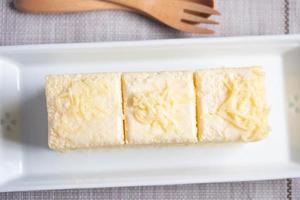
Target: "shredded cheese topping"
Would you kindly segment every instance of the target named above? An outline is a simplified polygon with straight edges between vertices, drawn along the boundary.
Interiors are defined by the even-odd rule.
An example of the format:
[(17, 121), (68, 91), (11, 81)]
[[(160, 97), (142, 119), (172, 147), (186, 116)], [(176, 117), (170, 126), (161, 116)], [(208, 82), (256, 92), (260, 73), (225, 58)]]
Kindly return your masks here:
[(91, 121), (93, 119), (99, 119), (103, 114), (107, 113), (106, 104), (103, 100), (103, 96), (107, 94), (109, 90), (107, 85), (95, 79), (86, 78), (86, 79), (78, 80), (70, 83), (67, 89), (62, 92), (56, 99), (56, 104), (57, 110), (61, 111), (60, 113), (61, 117), (61, 121), (57, 124), (56, 128), (60, 129), (60, 132), (77, 132), (83, 128), (82, 124), (87, 121)]
[(177, 105), (181, 103), (186, 103), (188, 99), (185, 97), (180, 98), (166, 85), (162, 90), (157, 89), (152, 91), (148, 91), (135, 94), (131, 97), (134, 118), (141, 124), (149, 125), (152, 127), (158, 127), (164, 131), (164, 132), (175, 131), (177, 130), (177, 124), (176, 115), (178, 115)]
[(217, 110), (217, 114), (224, 119), (230, 124), (235, 127), (242, 130), (254, 134), (244, 135), (242, 139), (247, 140), (255, 137), (258, 132), (267, 134), (268, 130), (268, 127), (266, 127), (269, 110), (265, 100), (265, 91), (262, 89), (264, 88), (263, 81), (258, 79), (260, 78), (259, 74), (255, 74), (254, 78), (246, 80), (241, 78), (232, 80), (229, 79), (223, 83), (226, 86), (228, 95), (224, 102), (220, 106)]

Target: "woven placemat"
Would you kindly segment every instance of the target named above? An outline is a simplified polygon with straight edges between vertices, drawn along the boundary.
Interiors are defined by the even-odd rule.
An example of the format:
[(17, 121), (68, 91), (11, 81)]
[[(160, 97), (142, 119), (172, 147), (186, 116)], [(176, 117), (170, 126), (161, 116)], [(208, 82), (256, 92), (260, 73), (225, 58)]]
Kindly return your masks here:
[[(61, 14), (33, 15), (20, 13), (13, 9), (11, 5), (11, 0), (2, 0), (0, 3), (0, 45), (12, 45), (54, 43), (89, 42), (143, 40), (173, 38), (196, 37), (200, 37), (196, 35), (180, 33), (156, 22), (136, 14), (125, 12), (108, 11), (71, 14)], [(169, 186), (132, 187), (124, 188), (88, 189), (71, 190), (24, 192), (0, 193), (0, 200), (32, 199), (43, 200), (77, 199), (81, 200), (86, 199), (175, 199), (300, 199), (300, 179), (287, 179), (283, 180), (229, 183), (207, 184), (200, 184)], [(283, 34), (300, 33), (300, 0), (217, 0), (218, 9), (222, 12), (222, 16), (217, 18), (221, 25), (213, 28), (217, 31), (215, 36), (231, 36), (277, 34)]]
[[(34, 15), (20, 13), (11, 8), (11, 0), (2, 0), (0, 3), (0, 45), (13, 45), (28, 44), (51, 43), (91, 42), (108, 41), (120, 41), (139, 40), (158, 39), (173, 38), (198, 37), (200, 36), (178, 32), (145, 17), (133, 13), (116, 11), (88, 12), (87, 13)], [(253, 35), (276, 34), (300, 33), (300, 4), (299, 0), (217, 0), (217, 6), (223, 15), (215, 18), (221, 23), (213, 28), (216, 30), (215, 36), (230, 36)]]

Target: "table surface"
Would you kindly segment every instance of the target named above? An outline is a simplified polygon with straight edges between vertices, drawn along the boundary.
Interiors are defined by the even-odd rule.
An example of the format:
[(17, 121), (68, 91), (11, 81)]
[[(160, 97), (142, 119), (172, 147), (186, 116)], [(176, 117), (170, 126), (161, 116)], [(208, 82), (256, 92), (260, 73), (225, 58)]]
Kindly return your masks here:
[[(140, 15), (128, 12), (110, 11), (64, 14), (49, 14), (45, 15), (39, 14), (26, 14), (18, 12), (14, 9), (10, 0), (2, 0), (0, 3), (0, 45), (21, 45), (25, 44), (91, 42), (112, 41), (126, 41), (155, 39), (201, 37), (197, 35), (187, 34), (176, 31)], [(6, 200), (23, 199), (33, 199), (44, 200), (53, 199), (57, 200), (62, 199), (155, 199), (272, 199), (300, 199), (300, 179), (286, 179), (280, 180), (247, 182), (185, 185), (167, 186), (131, 187), (123, 188), (87, 189), (44, 191), (0, 193), (0, 199)], [(272, 34), (291, 34), (300, 33), (300, 0), (294, 0), (217, 0), (217, 6), (223, 15), (219, 17), (214, 17), (221, 22), (219, 26), (213, 27), (216, 32), (215, 36), (269, 35)]]

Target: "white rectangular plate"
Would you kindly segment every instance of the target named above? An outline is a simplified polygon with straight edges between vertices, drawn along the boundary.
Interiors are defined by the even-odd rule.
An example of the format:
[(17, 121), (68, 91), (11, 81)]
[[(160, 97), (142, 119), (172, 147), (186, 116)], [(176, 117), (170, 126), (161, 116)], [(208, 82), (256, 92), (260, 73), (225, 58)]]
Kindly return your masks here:
[[(274, 179), (300, 176), (300, 35), (291, 36), (275, 36), (261, 37), (194, 39), (114, 43), (53, 45), (6, 47), (0, 47), (0, 113), (1, 119), (0, 142), (0, 191), (12, 191), (46, 189), (80, 188), (97, 187), (172, 184)], [(264, 66), (267, 76), (267, 89), (269, 102), (271, 106), (270, 123), (272, 131), (268, 138), (260, 142), (244, 144), (216, 144), (181, 146), (115, 148), (73, 152), (64, 154), (51, 151), (47, 146), (47, 118), (44, 91), (44, 78), (48, 74), (102, 72), (103, 71), (151, 71), (190, 70), (219, 67), (248, 66), (259, 65)]]

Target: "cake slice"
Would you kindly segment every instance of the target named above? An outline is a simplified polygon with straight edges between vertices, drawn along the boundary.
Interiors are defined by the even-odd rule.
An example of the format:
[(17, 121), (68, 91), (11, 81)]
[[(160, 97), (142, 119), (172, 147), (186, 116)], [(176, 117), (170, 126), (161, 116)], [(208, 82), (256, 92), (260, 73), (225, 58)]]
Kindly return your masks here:
[(65, 151), (73, 149), (88, 148), (120, 145), (124, 143), (123, 129), (122, 106), (121, 83), (121, 75), (118, 73), (102, 73), (97, 74), (85, 74), (63, 75), (49, 75), (46, 79), (46, 93), (48, 116), (48, 143), (50, 148), (59, 151)]
[(205, 70), (199, 71), (195, 73), (195, 79), (197, 98), (197, 113), (198, 133), (199, 141), (206, 142), (223, 142), (244, 141), (244, 142), (261, 140), (267, 136), (269, 131), (268, 122), (268, 117), (269, 109), (266, 101), (265, 82), (265, 75), (263, 69), (255, 66), (250, 68), (237, 68), (225, 69)]
[(196, 118), (196, 113), (195, 102), (196, 100), (193, 81), (193, 72), (161, 72), (159, 73), (125, 73), (122, 78), (123, 84), (123, 98), (125, 118), (125, 135), (127, 143), (137, 145), (141, 144), (196, 143), (197, 141)]

